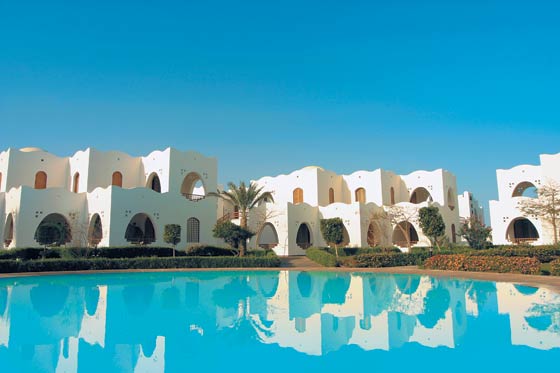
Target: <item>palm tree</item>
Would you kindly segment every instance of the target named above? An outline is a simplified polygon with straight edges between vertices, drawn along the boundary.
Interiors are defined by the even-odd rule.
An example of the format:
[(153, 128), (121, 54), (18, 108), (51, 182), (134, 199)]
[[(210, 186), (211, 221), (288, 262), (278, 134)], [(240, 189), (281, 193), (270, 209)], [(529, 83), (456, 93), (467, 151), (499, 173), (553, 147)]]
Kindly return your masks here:
[[(271, 192), (263, 191), (263, 188), (252, 182), (247, 186), (244, 182), (240, 182), (238, 186), (231, 182), (228, 185), (229, 191), (220, 191), (216, 193), (212, 192), (208, 193), (208, 195), (221, 198), (231, 203), (235, 207), (239, 208), (240, 218), (240, 225), (242, 228), (247, 229), (248, 212), (262, 202), (274, 202), (274, 200)], [(246, 242), (242, 242), (240, 249), (240, 256), (245, 255)]]

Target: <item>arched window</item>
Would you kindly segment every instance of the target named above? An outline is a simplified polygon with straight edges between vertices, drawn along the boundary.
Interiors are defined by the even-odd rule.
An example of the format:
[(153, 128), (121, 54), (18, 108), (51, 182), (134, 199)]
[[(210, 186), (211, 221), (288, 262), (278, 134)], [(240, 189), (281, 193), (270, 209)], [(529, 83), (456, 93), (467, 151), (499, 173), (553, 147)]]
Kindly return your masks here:
[(44, 218), (40, 223), (35, 232), (34, 238), (40, 245), (47, 246), (60, 246), (65, 244), (71, 242), (72, 238), (71, 229), (67, 220), (63, 215), (56, 213), (51, 213)]
[(394, 205), (395, 203), (395, 192), (393, 187), (391, 187), (390, 190), (390, 199), (391, 205)]
[(121, 172), (117, 171), (115, 171), (112, 175), (112, 185), (117, 187), (121, 187), (122, 189), (123, 180), (123, 176)]
[(355, 201), (358, 202), (362, 203), (366, 203), (366, 192), (364, 188), (357, 188), (355, 192)]
[(192, 217), (187, 220), (187, 242), (190, 243), (199, 243), (200, 241), (200, 221), (196, 218)]
[(406, 247), (410, 245), (414, 245), (418, 243), (419, 238), (416, 229), (410, 222), (404, 221), (396, 225), (393, 231), (392, 240), (393, 244), (400, 247)]
[(258, 246), (264, 249), (271, 249), (277, 246), (279, 242), (277, 232), (274, 226), (270, 223), (265, 223), (260, 231), (258, 235), (257, 242)]
[(509, 241), (516, 244), (527, 243), (536, 241), (540, 238), (538, 232), (536, 228), (532, 222), (526, 218), (521, 217), (513, 220), (510, 224), (506, 233)]
[(125, 239), (129, 242), (133, 244), (140, 244), (145, 245), (150, 244), (156, 241), (155, 228), (150, 218), (147, 214), (143, 213), (138, 213), (131, 219), (127, 227), (125, 234)]
[(311, 247), (312, 243), (311, 233), (306, 223), (302, 223), (299, 227), (297, 232), (296, 239), (296, 244), (301, 248), (305, 250), (306, 249), (310, 247)]
[(72, 189), (73, 193), (78, 193), (79, 191), (79, 180), (80, 176), (78, 172), (77, 171), (74, 175), (73, 180), (73, 185)]
[(90, 225), (88, 231), (88, 242), (90, 246), (95, 247), (99, 244), (103, 237), (102, 222), (99, 214), (95, 214), (90, 221)]
[(449, 210), (454, 210), (455, 208), (455, 194), (453, 188), (449, 188), (448, 191), (447, 199), (448, 207), (451, 209)]
[(456, 229), (455, 224), (453, 224), (451, 225), (452, 237), (452, 243), (456, 243), (457, 239), (456, 234)]
[(382, 236), (382, 234), (381, 230), (377, 221), (373, 221), (369, 224), (368, 228), (367, 237), (367, 242), (370, 247), (374, 247), (380, 245), (380, 240)]
[(14, 231), (14, 227), (13, 216), (10, 212), (6, 221), (4, 229), (4, 233), (3, 237), (4, 245), (7, 249), (13, 240)]
[(206, 195), (206, 189), (203, 182), (201, 176), (195, 172), (191, 172), (187, 174), (183, 180), (181, 187), (181, 194), (186, 198), (192, 201), (198, 201), (204, 199)]
[(155, 172), (151, 174), (148, 179), (147, 187), (154, 191), (158, 193), (161, 193), (161, 185), (160, 180), (157, 174)]
[(430, 194), (427, 189), (423, 187), (419, 187), (414, 190), (411, 195), (410, 202), (414, 204), (417, 204), (432, 200), (432, 198)]
[(303, 203), (304, 200), (303, 191), (301, 188), (295, 188), (293, 192), (293, 204), (298, 204)]
[(0, 190), (2, 190), (2, 172), (0, 172)]
[(47, 185), (47, 175), (44, 171), (40, 171), (36, 173), (35, 178), (35, 189), (46, 189)]
[(335, 202), (335, 197), (334, 190), (333, 188), (329, 188), (329, 204), (331, 204)]
[(514, 189), (513, 194), (512, 192), (512, 197), (524, 197), (535, 198), (538, 196), (537, 191), (537, 189), (533, 183), (524, 181), (518, 184)]

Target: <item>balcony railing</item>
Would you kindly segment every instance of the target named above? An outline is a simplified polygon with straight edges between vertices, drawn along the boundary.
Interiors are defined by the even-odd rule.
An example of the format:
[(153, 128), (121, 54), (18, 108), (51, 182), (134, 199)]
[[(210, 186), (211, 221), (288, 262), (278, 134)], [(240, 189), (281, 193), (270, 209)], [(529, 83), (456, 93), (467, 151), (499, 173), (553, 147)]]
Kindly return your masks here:
[(240, 213), (237, 211), (233, 211), (235, 212), (230, 212), (225, 214), (220, 218), (218, 220), (219, 223), (230, 220), (240, 219)]
[(197, 202), (201, 200), (205, 199), (205, 195), (192, 194), (188, 194), (184, 193), (182, 195), (189, 200), (195, 202)]

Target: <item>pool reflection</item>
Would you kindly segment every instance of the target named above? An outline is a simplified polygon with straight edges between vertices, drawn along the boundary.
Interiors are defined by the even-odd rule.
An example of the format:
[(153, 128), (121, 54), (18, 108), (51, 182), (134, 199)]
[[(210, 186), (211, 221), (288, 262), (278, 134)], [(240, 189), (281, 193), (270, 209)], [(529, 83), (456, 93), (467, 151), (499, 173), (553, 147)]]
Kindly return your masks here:
[[(208, 370), (227, 367), (227, 360), (216, 359), (215, 354), (234, 356), (241, 351), (260, 351), (264, 354), (284, 348), (311, 356), (326, 356), (341, 350), (357, 348), (362, 351), (404, 351), (411, 346), (432, 349), (460, 349), (476, 339), (492, 345), (503, 343), (502, 349), (518, 346), (544, 351), (560, 349), (560, 296), (547, 290), (509, 284), (399, 275), (372, 274), (283, 272), (172, 273), (8, 279), (0, 281), (0, 362), (21, 371), (146, 371), (181, 370), (185, 359), (200, 360)], [(488, 334), (488, 325), (495, 329)]]

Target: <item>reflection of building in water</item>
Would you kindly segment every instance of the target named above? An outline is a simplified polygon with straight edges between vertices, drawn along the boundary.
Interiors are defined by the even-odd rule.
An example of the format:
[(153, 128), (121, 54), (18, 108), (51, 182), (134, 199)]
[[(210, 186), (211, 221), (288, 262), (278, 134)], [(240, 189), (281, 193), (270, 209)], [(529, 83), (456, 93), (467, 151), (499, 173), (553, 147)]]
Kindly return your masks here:
[(497, 287), (499, 314), (509, 314), (511, 330), (511, 343), (514, 345), (524, 345), (539, 349), (545, 350), (560, 347), (560, 296), (546, 289), (515, 285), (508, 283), (498, 283)]
[(1, 287), (0, 290), (0, 346), (8, 346), (10, 335), (10, 309), (9, 307), (12, 288), (10, 285), (6, 287)]
[[(107, 283), (99, 284), (98, 276), (74, 286), (61, 279), (42, 281), (39, 286), (34, 278), (18, 279), (18, 283), (0, 287), (0, 359), (3, 367), (15, 367), (24, 371), (79, 371), (86, 368), (84, 361), (94, 361), (96, 371), (183, 371), (187, 360), (204, 360), (209, 372), (227, 369), (228, 358), (214, 359), (215, 351), (235, 356), (258, 344), (267, 344), (267, 350), (288, 348), (310, 355), (323, 355), (353, 345), (365, 350), (395, 350), (410, 343), (431, 348), (439, 347), (454, 348), (466, 341), (467, 321), (476, 337), (479, 318), (494, 321), (498, 314), (509, 314), (512, 343), (543, 349), (560, 347), (560, 296), (548, 291), (504, 284), (491, 283), (401, 275), (297, 272), (236, 273), (148, 274), (126, 275), (129, 277), (107, 276)], [(243, 342), (251, 345), (236, 346)]]
[(304, 272), (281, 272), (277, 293), (268, 300), (269, 319), (274, 320), (266, 333), (260, 333), (260, 338), (266, 343), (273, 343), (313, 355), (321, 355), (348, 345), (356, 345), (365, 350), (397, 348), (408, 342), (416, 342), (429, 347), (445, 346), (454, 348), (456, 339), (466, 331), (466, 304), (465, 289), (452, 284), (427, 277), (410, 276), (354, 275), (343, 273), (331, 273), (319, 276)]

